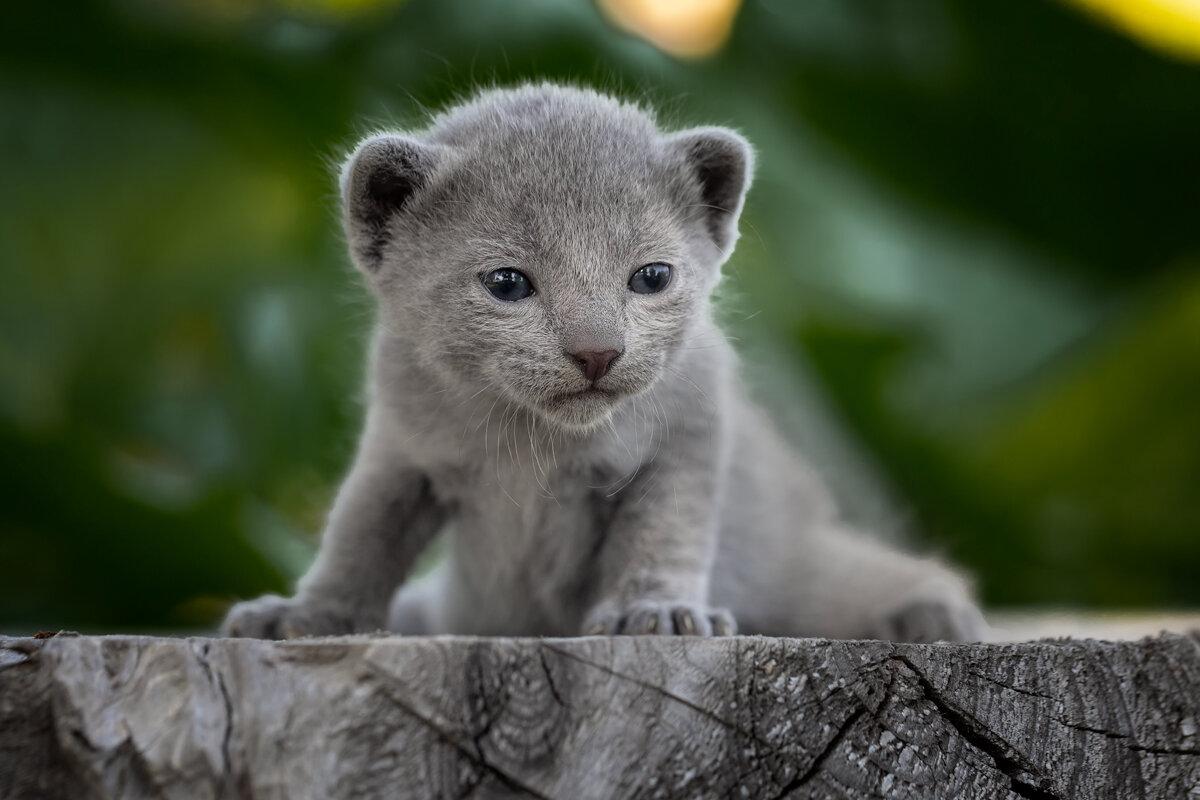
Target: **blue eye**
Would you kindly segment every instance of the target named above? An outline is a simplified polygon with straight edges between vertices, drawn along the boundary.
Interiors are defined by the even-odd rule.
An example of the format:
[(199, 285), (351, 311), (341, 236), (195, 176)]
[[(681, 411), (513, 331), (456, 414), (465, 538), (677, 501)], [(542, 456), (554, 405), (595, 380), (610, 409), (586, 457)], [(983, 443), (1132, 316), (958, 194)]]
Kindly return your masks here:
[(518, 270), (507, 268), (500, 268), (485, 274), (481, 279), (484, 286), (493, 296), (500, 300), (508, 302), (515, 302), (526, 298), (534, 294), (534, 289), (528, 277)]
[(653, 263), (642, 267), (631, 276), (628, 287), (633, 291), (640, 294), (651, 294), (660, 292), (665, 289), (670, 282), (672, 273), (672, 266), (662, 263)]

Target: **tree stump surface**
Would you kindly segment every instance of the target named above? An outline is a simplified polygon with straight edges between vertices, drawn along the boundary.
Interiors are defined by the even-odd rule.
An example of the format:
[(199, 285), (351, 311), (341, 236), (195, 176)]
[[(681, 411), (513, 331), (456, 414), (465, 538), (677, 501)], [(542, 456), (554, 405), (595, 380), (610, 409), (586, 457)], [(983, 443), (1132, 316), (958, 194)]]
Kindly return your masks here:
[(1134, 643), (1064, 640), (1009, 644), (956, 645), (760, 638), (639, 637), (552, 639), (401, 638), (361, 636), (276, 642), (235, 639), (59, 636), (43, 640), (0, 638), (0, 798), (492, 798), (1064, 798), (1200, 798), (1200, 643), (1186, 636), (1167, 635)]

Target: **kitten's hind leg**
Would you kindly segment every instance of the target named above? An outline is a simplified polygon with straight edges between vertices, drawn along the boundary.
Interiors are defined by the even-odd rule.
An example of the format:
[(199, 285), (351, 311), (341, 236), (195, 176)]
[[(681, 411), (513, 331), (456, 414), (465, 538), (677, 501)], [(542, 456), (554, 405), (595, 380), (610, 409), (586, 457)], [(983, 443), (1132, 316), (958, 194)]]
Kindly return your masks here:
[(915, 642), (950, 641), (979, 641), (987, 637), (988, 627), (963, 577), (935, 559), (911, 557), (845, 526), (830, 524), (804, 537), (803, 561), (794, 565), (802, 575), (793, 575), (793, 600), (808, 634), (843, 638), (865, 638)]

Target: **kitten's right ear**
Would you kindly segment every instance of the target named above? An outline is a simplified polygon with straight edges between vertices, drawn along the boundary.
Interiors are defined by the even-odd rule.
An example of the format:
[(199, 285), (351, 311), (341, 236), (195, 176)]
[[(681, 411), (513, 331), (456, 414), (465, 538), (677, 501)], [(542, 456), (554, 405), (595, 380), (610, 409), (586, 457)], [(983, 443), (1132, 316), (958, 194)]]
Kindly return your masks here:
[(428, 182), (442, 155), (440, 147), (427, 145), (405, 136), (384, 134), (371, 137), (361, 143), (343, 167), (340, 178), (346, 225), (352, 256), (357, 266), (368, 274), (378, 270), (389, 233), (390, 223)]

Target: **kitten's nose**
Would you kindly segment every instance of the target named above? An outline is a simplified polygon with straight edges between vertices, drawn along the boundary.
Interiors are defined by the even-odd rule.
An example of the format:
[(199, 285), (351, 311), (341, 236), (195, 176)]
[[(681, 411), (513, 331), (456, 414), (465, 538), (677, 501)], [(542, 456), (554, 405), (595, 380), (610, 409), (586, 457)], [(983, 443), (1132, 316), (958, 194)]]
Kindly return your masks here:
[(606, 374), (611, 364), (621, 353), (620, 351), (610, 349), (599, 351), (586, 351), (566, 352), (567, 356), (578, 364), (583, 371), (587, 380), (594, 382)]

